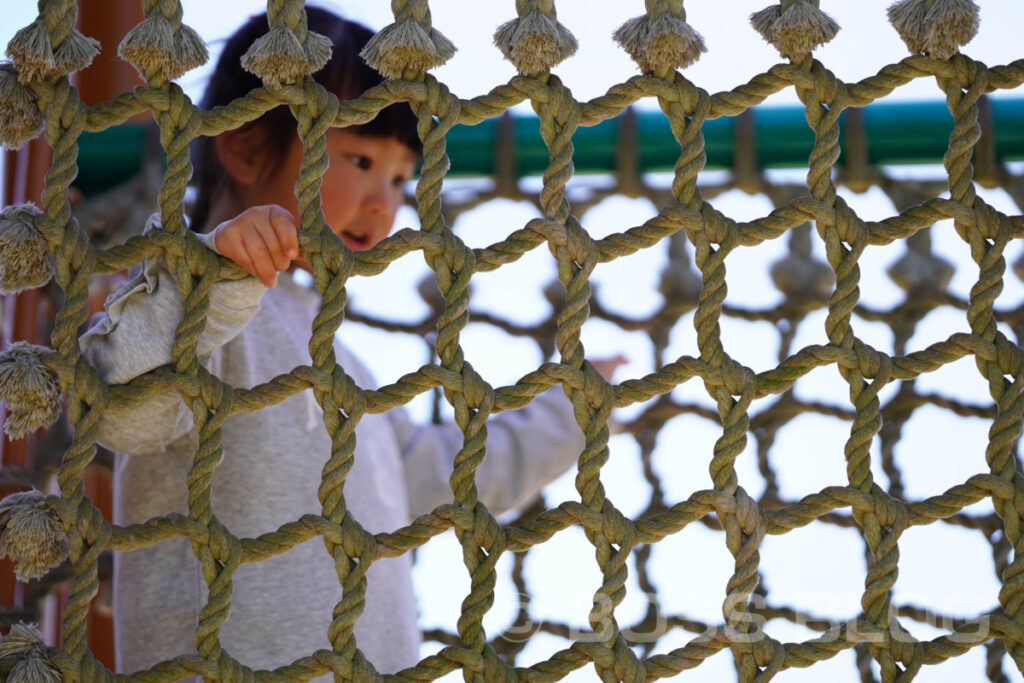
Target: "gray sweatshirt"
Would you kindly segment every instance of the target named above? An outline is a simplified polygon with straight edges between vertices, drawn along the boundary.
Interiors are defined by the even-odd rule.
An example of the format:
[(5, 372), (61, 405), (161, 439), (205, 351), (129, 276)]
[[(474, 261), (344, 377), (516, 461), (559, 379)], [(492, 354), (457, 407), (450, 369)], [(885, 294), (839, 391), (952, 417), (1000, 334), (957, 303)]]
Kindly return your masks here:
[[(212, 510), (236, 537), (254, 537), (321, 510), (316, 493), (331, 444), (310, 389), (260, 412), (230, 415), (223, 427), (224, 456), (213, 479)], [(318, 537), (265, 561), (243, 564), (235, 573), (229, 618), (220, 631), (222, 645), (234, 658), (254, 669), (276, 668), (330, 646), (326, 632), (341, 591), (333, 562)], [(393, 531), (440, 504), (454, 501), (448, 481), (463, 436), (455, 425), (414, 425), (402, 408), (363, 417), (358, 426), (355, 462), (343, 488), (350, 512), (371, 533)], [(209, 370), (232, 386), (248, 388), (311, 362), (307, 345), (320, 297), (281, 272), (278, 286), (268, 290), (254, 277), (213, 285), (206, 328), (197, 346), (200, 359)], [(195, 652), (195, 629), (208, 592), (187, 539), (178, 537), (144, 549), (115, 554), (114, 603), (118, 671), (133, 672), (178, 655)], [(117, 524), (132, 524), (173, 512), (187, 514), (187, 476), (197, 444), (190, 411), (176, 392), (165, 392), (126, 410), (103, 410), (98, 441), (118, 454), (114, 475), (114, 516)], [(502, 413), (488, 422), (487, 457), (475, 475), (481, 499), (495, 515), (529, 501), (548, 482), (572, 466), (585, 443), (562, 391), (555, 387), (521, 410)], [(141, 273), (116, 292), (79, 342), (83, 352), (107, 383), (123, 383), (169, 362), (175, 330), (184, 309), (163, 257), (145, 263)], [(417, 662), (420, 637), (411, 578), (411, 552), (400, 557), (377, 560), (369, 570), (366, 606), (354, 629), (358, 646), (379, 671), (391, 673)], [(337, 362), (364, 388), (377, 388), (367, 369), (336, 341)]]

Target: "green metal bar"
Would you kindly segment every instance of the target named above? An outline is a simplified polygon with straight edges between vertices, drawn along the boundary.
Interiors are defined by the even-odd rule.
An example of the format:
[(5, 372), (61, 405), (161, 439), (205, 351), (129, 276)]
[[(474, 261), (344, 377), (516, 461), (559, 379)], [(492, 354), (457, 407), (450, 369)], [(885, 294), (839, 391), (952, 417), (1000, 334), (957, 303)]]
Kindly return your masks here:
[[(903, 164), (941, 164), (954, 121), (944, 102), (879, 102), (861, 109), (870, 163), (874, 165)], [(146, 127), (127, 124), (98, 133), (84, 133), (80, 138), (79, 177), (75, 184), (86, 195), (95, 194), (129, 178), (139, 170)], [(800, 106), (766, 107), (750, 109), (757, 149), (755, 157), (760, 168), (805, 167), (815, 140)], [(489, 119), (475, 126), (456, 125), (447, 137), (452, 177), (493, 176), (498, 148), (499, 119)], [(578, 129), (574, 137), (576, 173), (614, 173), (618, 167), (624, 115), (591, 126)], [(680, 151), (665, 116), (659, 111), (636, 110), (634, 119), (637, 162), (640, 172), (672, 170)], [(1024, 98), (994, 98), (989, 100), (998, 161), (1024, 159)], [(513, 115), (511, 124), (518, 176), (541, 175), (548, 166), (548, 153), (540, 135), (537, 117)], [(733, 166), (737, 119), (725, 117), (705, 122), (703, 129), (708, 169), (727, 169)], [(845, 146), (845, 111), (841, 121), (842, 141)]]

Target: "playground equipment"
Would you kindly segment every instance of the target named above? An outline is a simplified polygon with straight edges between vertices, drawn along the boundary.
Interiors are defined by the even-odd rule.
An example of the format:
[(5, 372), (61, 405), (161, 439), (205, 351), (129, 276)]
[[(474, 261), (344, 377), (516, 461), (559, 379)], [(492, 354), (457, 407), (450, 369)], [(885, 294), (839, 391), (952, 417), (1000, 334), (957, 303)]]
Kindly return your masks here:
[[(854, 647), (863, 678), (896, 681), (976, 647), (987, 648), (990, 679), (1002, 680), (1005, 654), (1024, 672), (1024, 602), (1021, 591), (1021, 469), (1016, 448), (1023, 414), (1022, 312), (998, 308), (1007, 245), (1021, 236), (1024, 218), (999, 212), (979, 197), (974, 185), (1002, 186), (1017, 200), (1020, 182), (1001, 166), (998, 105), (985, 103), (985, 93), (1024, 84), (1024, 61), (988, 68), (957, 51), (976, 31), (978, 7), (968, 0), (902, 0), (889, 14), (913, 55), (858, 83), (842, 83), (811, 55), (838, 30), (813, 0), (785, 0), (754, 16), (754, 25), (788, 60), (729, 92), (708, 94), (680, 73), (704, 49), (680, 2), (649, 0), (646, 14), (626, 23), (616, 36), (645, 72), (588, 102), (578, 102), (551, 71), (573, 48), (551, 2), (517, 2), (518, 17), (499, 29), (498, 43), (521, 74), (482, 97), (460, 101), (429, 73), (450, 56), (450, 44), (432, 27), (426, 0), (394, 0), (395, 22), (378, 33), (367, 58), (390, 80), (353, 101), (339, 102), (308, 79), (322, 55), (305, 27), (301, 0), (269, 3), (271, 34), (254, 47), (249, 64), (266, 86), (227, 107), (200, 113), (173, 80), (202, 61), (201, 45), (174, 2), (145, 2), (146, 20), (126, 38), (121, 51), (146, 76), (147, 86), (94, 105), (84, 106), (66, 76), (89, 63), (94, 48), (73, 26), (77, 10), (72, 0), (40, 0), (40, 18), (10, 43), (13, 64), (0, 67), (0, 138), (15, 147), (43, 129), (55, 155), (39, 208), (7, 208), (0, 228), (2, 285), (7, 292), (39, 286), (52, 277), (64, 296), (53, 325), (52, 348), (12, 345), (0, 358), (0, 392), (8, 403), (7, 431), (13, 438), (57, 419), (61, 395), (74, 436), (57, 475), (61, 495), (14, 494), (0, 504), (1, 543), (25, 577), (41, 575), (68, 555), (73, 576), (60, 647), (45, 647), (34, 632), (19, 627), (0, 644), (0, 664), (13, 678), (31, 668), (70, 680), (114, 680), (86, 648), (86, 619), (103, 550), (123, 552), (176, 535), (189, 535), (203, 564), (212, 605), (230, 594), (229, 554), (255, 562), (319, 535), (337, 561), (343, 594), (331, 632), (333, 649), (296, 653), (292, 666), (256, 675), (267, 680), (303, 679), (327, 673), (360, 682), (380, 677), (361, 656), (351, 630), (362, 608), (366, 567), (378, 558), (409, 552), (454, 528), (473, 584), (455, 634), (433, 634), (447, 645), (396, 679), (427, 680), (461, 668), (471, 680), (555, 680), (590, 665), (602, 681), (668, 678), (728, 648), (742, 681), (765, 680), (788, 667), (805, 667)], [(259, 387), (228, 387), (202, 371), (194, 350), (208, 289), (215, 279), (242, 274), (198, 245), (183, 222), (190, 140), (234, 127), (281, 103), (293, 107), (306, 153), (299, 188), (303, 247), (326, 305), (310, 333), (314, 363)], [(453, 502), (391, 533), (367, 534), (345, 512), (343, 476), (329, 481), (322, 512), (252, 538), (236, 538), (216, 524), (207, 496), (224, 414), (259, 409), (312, 387), (338, 447), (325, 457), (328, 471), (344, 471), (357, 455), (352, 429), (362, 413), (390, 410), (435, 387), (442, 388), (466, 437), (452, 476)], [(192, 403), (201, 443), (191, 480), (189, 512), (122, 528), (107, 523), (83, 492), (82, 475), (96, 454), (93, 428), (98, 410), (160, 387), (175, 387)], [(327, 229), (319, 212), (319, 169), (326, 127), (364, 122), (398, 100), (410, 102), (420, 119), (426, 155), (415, 197), (421, 228), (401, 231), (368, 252), (352, 253)], [(502, 526), (477, 502), (473, 478), (488, 414), (522, 405), (556, 383), (566, 389), (587, 442), (575, 476), (579, 497)], [(522, 645), (482, 629), (483, 616), (494, 597), (494, 563), (504, 552), (525, 552), (573, 525), (586, 532), (602, 575), (588, 619), (591, 630), (548, 659), (516, 668), (513, 658)], [(423, 251), (443, 298), (431, 319), (438, 360), (384, 387), (355, 387), (329, 349), (343, 321), (347, 278), (377, 274), (408, 251)], [(177, 270), (186, 309), (173, 364), (125, 386), (105, 386), (78, 354), (77, 332), (86, 315), (89, 277), (124, 270), (162, 252)], [(474, 250), (450, 233), (442, 208), (450, 138), (457, 125), (493, 125), (495, 145), (522, 151), (523, 167), (496, 171), (499, 191), (536, 157), (500, 131), (504, 111), (529, 99), (547, 155), (538, 202), (542, 215), (495, 244)], [(151, 109), (167, 159), (159, 206), (165, 230), (100, 250), (72, 218), (68, 197), (84, 134), (116, 125)], [(658, 429), (678, 413), (700, 411), (664, 397), (687, 382), (701, 383), (715, 403), (722, 433), (707, 459), (714, 487), (678, 501), (656, 496), (636, 519), (623, 516), (602, 485), (611, 409), (642, 402), (649, 407), (630, 425), (648, 465)], [(473, 273), (500, 268), (543, 245), (557, 261), (560, 290), (552, 291), (553, 323), (528, 331), (560, 355), (507, 387), (491, 387), (463, 358), (458, 336), (470, 319), (468, 289)], [(616, 619), (633, 555), (642, 586), (649, 547), (696, 522), (720, 529), (734, 561), (719, 623), (700, 623), (677, 614), (657, 623), (697, 633), (687, 644), (662, 655), (630, 641), (628, 633), (652, 631)], [(1001, 584), (996, 611), (953, 621), (952, 632), (925, 642), (910, 636), (902, 621), (922, 617), (892, 604), (903, 532), (915, 526), (946, 521), (976, 529), (990, 541)], [(784, 533), (818, 520), (858, 528), (868, 556), (860, 612), (838, 624), (819, 624), (794, 610), (766, 608), (759, 598), (759, 549), (766, 535)], [(849, 388), (849, 405), (833, 411), (852, 423), (844, 452), (849, 480), (796, 500), (783, 500), (772, 486), (756, 501), (743, 487), (734, 464), (753, 432), (768, 481), (773, 437), (796, 413), (824, 409), (801, 402), (791, 392), (799, 377), (833, 365)], [(671, 191), (647, 189), (639, 172), (644, 123), (617, 123), (612, 166), (628, 192), (655, 197), (663, 209), (641, 226), (594, 240), (585, 229), (585, 216), (565, 195), (580, 140), (647, 96), (658, 100), (675, 144)], [(740, 223), (718, 212), (698, 183), (718, 121), (731, 121), (741, 142), (760, 137), (747, 111), (788, 86), (798, 92), (811, 142), (805, 188), (766, 187), (751, 143), (732, 146), (733, 186), (766, 190), (778, 207), (760, 219)], [(868, 106), (912, 78), (935, 77), (950, 113), (944, 159), (949, 197), (928, 196), (930, 187), (891, 184), (874, 168)], [(991, 420), (986, 471), (924, 501), (906, 499), (892, 454), (902, 426), (922, 404)], [(647, 320), (627, 320), (601, 310), (588, 281), (595, 266), (665, 243), (672, 258), (660, 281), (666, 304)], [(610, 387), (586, 360), (579, 329), (591, 314), (649, 331), (659, 360), (657, 372)], [(791, 251), (774, 273), (786, 303), (768, 312), (731, 308), (725, 295), (729, 254), (787, 234)], [(197, 625), (197, 655), (182, 654), (143, 675), (154, 682), (194, 675), (231, 679), (252, 674), (217, 641), (223, 612), (210, 610)], [(721, 340), (723, 315), (768, 320), (780, 327), (779, 365), (759, 374), (737, 362)], [(908, 251), (890, 272), (907, 297), (886, 311), (867, 310), (859, 303), (859, 260), (866, 248), (905, 241)], [(919, 392), (915, 380), (970, 355), (992, 393), (989, 405), (971, 405)], [(951, 267), (930, 251), (929, 227), (950, 218), (980, 269), (968, 301), (948, 292)], [(842, 136), (847, 152), (838, 179), (860, 189), (880, 183), (900, 212), (881, 221), (864, 221), (835, 191)], [(921, 318), (942, 305), (966, 311), (964, 330), (912, 353), (905, 349)], [(782, 643), (760, 626), (775, 617), (802, 621), (822, 634), (806, 642)], [(809, 312), (827, 309), (823, 343), (792, 350), (792, 331)], [(698, 334), (693, 354), (664, 359), (668, 329), (690, 316)], [(895, 332), (891, 355), (859, 340), (855, 325), (861, 319), (885, 320)], [(880, 441), (888, 490), (876, 484), (869, 448)], [(811, 225), (825, 247), (828, 265), (814, 260)], [(994, 516), (968, 515), (963, 508), (990, 500)], [(890, 383), (900, 388), (883, 406), (878, 394)], [(540, 627), (564, 635), (558, 623)]]

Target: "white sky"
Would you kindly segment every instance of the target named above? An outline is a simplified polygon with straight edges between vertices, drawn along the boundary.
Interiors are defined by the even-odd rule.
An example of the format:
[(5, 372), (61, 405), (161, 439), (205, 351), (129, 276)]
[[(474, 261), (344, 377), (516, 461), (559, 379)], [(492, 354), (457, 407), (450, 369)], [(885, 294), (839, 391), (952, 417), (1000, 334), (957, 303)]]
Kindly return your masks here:
[[(765, 539), (761, 566), (771, 600), (839, 619), (856, 614), (864, 579), (862, 544), (856, 532), (816, 523), (782, 536)], [(937, 524), (904, 534), (895, 602), (925, 605), (957, 614), (976, 614), (996, 604), (997, 589), (988, 545), (979, 533)], [(952, 417), (939, 409), (923, 408), (906, 428), (897, 455), (909, 498), (932, 496), (986, 468), (983, 455), (988, 423)], [(666, 610), (714, 622), (721, 620), (721, 599), (733, 565), (722, 536), (695, 525), (657, 545), (650, 570)], [(779, 60), (748, 24), (747, 17), (773, 0), (687, 0), (688, 21), (706, 37), (709, 52), (684, 73), (710, 92), (734, 88)], [(464, 99), (482, 94), (515, 74), (490, 41), (495, 27), (515, 16), (515, 2), (431, 1), (433, 24), (460, 48), (455, 58), (433, 73)], [(643, 2), (557, 1), (559, 18), (579, 39), (579, 52), (554, 70), (580, 100), (594, 98), (638, 71), (609, 36), (622, 22), (643, 12)], [(592, 594), (601, 582), (591, 547), (576, 529), (532, 551), (526, 572), (534, 595), (533, 616), (584, 625)], [(847, 482), (842, 455), (849, 424), (808, 414), (781, 431), (772, 452), (784, 497), (791, 498)], [(857, 81), (906, 56), (906, 49), (884, 17), (889, 0), (822, 1), (820, 5), (844, 27), (835, 40), (815, 54), (843, 80)], [(654, 458), (671, 503), (711, 485), (706, 465), (721, 428), (687, 415), (671, 421), (662, 432)], [(474, 277), (474, 307), (530, 322), (547, 314), (539, 292), (555, 273), (544, 249), (497, 273)], [(424, 625), (453, 629), (468, 581), (454, 537), (446, 533), (420, 550), (417, 574)], [(639, 317), (657, 309), (656, 277), (665, 257), (662, 249), (598, 268), (595, 278), (605, 305)], [(380, 279), (352, 282), (355, 307), (413, 320), (425, 310), (411, 291), (427, 271), (418, 254), (402, 258)], [(467, 356), (494, 386), (510, 383), (541, 360), (532, 343), (509, 339), (487, 327), (471, 326), (462, 337)], [(1019, 59), (1024, 7), (1018, 0), (982, 0), (982, 30), (964, 52), (992, 66)], [(766, 272), (785, 251), (783, 239), (738, 252), (728, 259), (729, 303), (754, 308), (772, 306), (780, 299)], [(347, 323), (345, 340), (372, 366), (381, 382), (391, 381), (425, 361), (422, 340), (382, 335)], [(651, 491), (641, 477), (638, 449), (630, 437), (616, 436), (603, 479), (612, 500), (630, 516), (645, 507)], [(185, 21), (209, 41), (214, 63), (219, 44), (247, 15), (262, 9), (264, 2), (183, 0)], [(473, 247), (498, 240), (536, 215), (531, 207), (502, 200), (469, 212), (453, 227)], [(725, 348), (757, 371), (776, 365), (778, 333), (770, 325), (722, 321)], [(594, 320), (582, 332), (589, 356), (625, 351), (632, 361), (617, 378), (637, 377), (652, 370), (649, 342)], [(583, 217), (585, 226), (596, 236), (638, 225), (657, 211), (646, 199), (612, 198)], [(869, 249), (862, 262), (862, 298), (867, 304), (890, 307), (900, 294), (883, 271), (903, 250), (899, 246)], [(983, 404), (991, 401), (971, 359), (967, 359), (919, 381), (919, 387)], [(978, 274), (966, 247), (947, 224), (934, 229), (934, 249), (958, 266), (952, 289), (965, 297)], [(810, 668), (785, 671), (778, 681), (857, 681), (852, 651)], [(985, 650), (977, 649), (940, 667), (924, 667), (917, 681), (981, 680)], [(818, 370), (797, 385), (800, 396), (849, 407), (846, 388), (833, 368)], [(968, 328), (963, 313), (945, 310), (932, 313), (910, 345), (915, 350)], [(770, 212), (768, 199), (734, 191), (715, 200), (715, 206), (736, 219), (750, 219)], [(319, 2), (379, 29), (391, 21), (389, 2)], [(36, 14), (33, 0), (1, 0), (0, 45)], [(507, 624), (516, 606), (506, 556), (496, 604), (484, 623), (492, 633)], [(875, 189), (863, 195), (843, 194), (860, 216), (877, 219), (895, 213), (885, 196)], [(722, 653), (682, 678), (691, 681), (732, 680), (731, 655)], [(764, 489), (752, 443), (736, 463), (741, 484), (755, 497)], [(918, 79), (885, 99), (942, 99), (933, 79)], [(698, 355), (691, 317), (674, 329), (671, 349), (675, 355)], [(518, 661), (529, 665), (567, 645), (562, 640), (538, 635)], [(881, 325), (854, 320), (857, 335), (891, 353), (892, 334)], [(825, 341), (823, 313), (810, 316), (800, 328), (794, 348)], [(647, 605), (632, 578), (629, 597), (617, 613), (623, 625), (641, 616)], [(781, 621), (769, 623), (768, 632), (786, 642), (814, 637), (810, 631)], [(548, 504), (578, 498), (569, 475), (547, 489)], [(998, 307), (1011, 308), (1024, 298), (1024, 289), (1011, 273)], [(675, 393), (680, 398), (710, 403), (700, 383), (690, 382)], [(206, 71), (198, 68), (180, 81), (197, 99)], [(1004, 192), (983, 192), (998, 209), (1017, 214)], [(658, 653), (680, 646), (692, 636), (676, 633), (659, 643)], [(939, 633), (904, 619), (917, 638), (932, 638)], [(771, 104), (798, 103), (791, 88), (769, 99)], [(773, 178), (802, 182), (802, 171), (773, 173)], [(939, 167), (892, 172), (941, 176)], [(564, 680), (595, 681), (591, 667)], [(401, 214), (397, 227), (417, 224), (412, 211)], [(426, 588), (446, 576), (451, 590)], [(885, 487), (875, 444), (876, 480)], [(412, 410), (421, 416), (427, 406), (425, 397)], [(1014, 246), (1006, 256), (1011, 264), (1020, 250)]]

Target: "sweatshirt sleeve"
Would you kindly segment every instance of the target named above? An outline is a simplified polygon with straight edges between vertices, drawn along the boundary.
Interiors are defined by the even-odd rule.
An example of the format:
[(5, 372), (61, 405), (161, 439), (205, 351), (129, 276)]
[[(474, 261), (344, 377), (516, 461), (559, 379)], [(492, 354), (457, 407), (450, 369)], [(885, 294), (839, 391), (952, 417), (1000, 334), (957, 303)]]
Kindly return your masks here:
[[(481, 500), (494, 515), (528, 503), (543, 487), (575, 464), (585, 444), (583, 435), (573, 416), (572, 407), (561, 388), (555, 387), (538, 396), (522, 409), (502, 412), (488, 421), (487, 455), (476, 472), (476, 482)], [(388, 412), (392, 420), (402, 454), (411, 516), (416, 517), (454, 499), (448, 480), (454, 468), (454, 458), (463, 445), (462, 431), (454, 424), (414, 425), (403, 409)]]
[[(123, 384), (145, 373), (172, 362), (171, 352), (177, 327), (184, 315), (183, 302), (174, 276), (168, 269), (165, 257), (161, 256), (143, 262), (141, 271), (108, 298), (104, 311), (94, 317), (88, 330), (78, 340), (82, 353), (107, 384)], [(150, 395), (147, 399), (129, 408), (105, 409), (100, 417), (98, 441), (114, 451), (132, 454), (161, 452), (169, 444), (190, 433), (192, 428), (192, 414), (177, 391), (170, 390)], [(257, 278), (248, 277), (238, 280), (217, 282), (211, 288), (206, 326), (197, 344), (197, 352), (202, 363), (208, 364), (214, 351), (235, 337), (259, 309), (259, 301), (266, 290)], [(212, 249), (212, 237), (200, 234), (199, 239)], [(153, 227), (153, 218), (146, 230)]]

